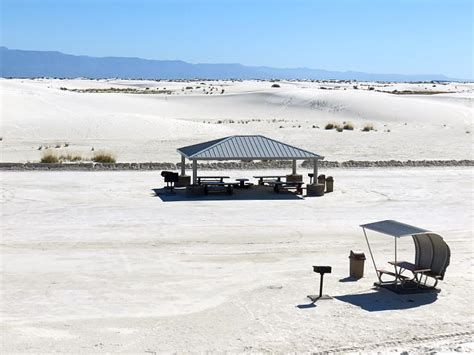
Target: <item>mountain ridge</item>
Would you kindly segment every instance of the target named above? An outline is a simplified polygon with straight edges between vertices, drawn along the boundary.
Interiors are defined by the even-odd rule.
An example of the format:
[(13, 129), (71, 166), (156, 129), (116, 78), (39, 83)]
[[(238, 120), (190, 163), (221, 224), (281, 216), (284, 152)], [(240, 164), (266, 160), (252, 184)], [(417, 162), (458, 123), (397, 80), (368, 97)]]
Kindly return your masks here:
[(293, 68), (277, 68), (266, 66), (246, 66), (239, 63), (198, 63), (194, 64), (179, 60), (167, 60), (145, 59), (137, 57), (119, 57), (115, 56), (99, 57), (66, 54), (59, 51), (36, 51), (16, 49), (10, 49), (1, 45), (0, 50), (0, 77), (30, 78), (35, 77), (51, 77), (72, 78), (83, 77), (95, 79), (106, 78), (141, 79), (247, 79), (340, 80), (379, 81), (463, 81), (438, 74), (421, 74), (417, 75), (403, 74), (387, 74), (367, 73), (356, 71), (333, 71), (303, 67)]

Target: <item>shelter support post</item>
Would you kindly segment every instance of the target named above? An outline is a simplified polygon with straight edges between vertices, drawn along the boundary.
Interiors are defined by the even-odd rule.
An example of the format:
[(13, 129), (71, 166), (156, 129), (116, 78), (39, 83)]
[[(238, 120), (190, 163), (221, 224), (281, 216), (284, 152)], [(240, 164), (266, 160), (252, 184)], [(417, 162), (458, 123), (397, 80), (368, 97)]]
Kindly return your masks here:
[(197, 160), (195, 159), (193, 160), (192, 161), (193, 178), (193, 183), (194, 185), (197, 184)]
[(317, 183), (318, 169), (318, 159), (314, 159), (313, 164), (313, 170), (314, 168), (313, 172), (314, 176), (313, 181), (315, 185)]
[(369, 251), (374, 267), (377, 277), (379, 280), (379, 282), (382, 282), (379, 273), (378, 274), (377, 269), (375, 261), (373, 255), (368, 238), (364, 227), (363, 229), (364, 235), (366, 240)]
[(183, 154), (181, 157), (181, 176), (185, 176), (185, 157)]
[(297, 170), (296, 160), (293, 160), (292, 163), (292, 174), (295, 175), (296, 175), (297, 171), (296, 168)]

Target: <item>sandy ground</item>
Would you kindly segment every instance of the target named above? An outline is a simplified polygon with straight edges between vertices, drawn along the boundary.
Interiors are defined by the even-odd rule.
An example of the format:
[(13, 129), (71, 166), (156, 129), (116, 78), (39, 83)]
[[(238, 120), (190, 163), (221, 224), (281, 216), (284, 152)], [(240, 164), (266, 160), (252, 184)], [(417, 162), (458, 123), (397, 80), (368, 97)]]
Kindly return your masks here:
[[(152, 189), (163, 186), (157, 172), (2, 172), (1, 319), (1, 352), (73, 352), (82, 353), (107, 352), (188, 352), (207, 351), (256, 352), (379, 351), (442, 352), (473, 351), (473, 224), (473, 170), (467, 168), (445, 169), (363, 169), (322, 171), (335, 177), (335, 192), (320, 198), (298, 198), (283, 194), (278, 200), (272, 192), (256, 194), (253, 200), (216, 196), (207, 200), (196, 201), (170, 196), (156, 196)], [(360, 249), (368, 253), (359, 224), (381, 219), (394, 219), (438, 231), (451, 247), (452, 258), (439, 294), (401, 296), (371, 289), (376, 277), (370, 263), (366, 263), (366, 277), (356, 282), (347, 282), (349, 250)], [(318, 276), (312, 272), (312, 265), (330, 264), (334, 271), (325, 278), (325, 292), (336, 298), (313, 305), (305, 296), (318, 290)], [(392, 238), (369, 233), (378, 264), (393, 259)], [(413, 243), (406, 238), (398, 245), (401, 258), (413, 258)], [(250, 177), (260, 172), (230, 171), (232, 177)]]
[[(114, 153), (119, 161), (128, 162), (164, 161), (179, 162), (175, 148), (236, 134), (262, 134), (315, 152), (331, 160), (370, 160), (473, 159), (472, 141), (474, 84), (451, 83), (447, 84), (411, 84), (291, 82), (279, 82), (280, 88), (272, 88), (272, 83), (267, 81), (222, 81), (172, 82), (109, 80), (0, 79), (1, 151), (0, 161), (16, 162), (39, 161), (46, 146), (60, 154), (78, 154), (89, 160), (95, 150), (104, 150)], [(169, 94), (83, 93), (70, 91), (74, 89), (133, 88), (143, 90), (149, 89), (170, 90)], [(351, 122), (356, 126), (353, 131), (336, 132), (322, 129), (329, 122)], [(419, 92), (446, 92), (434, 95), (394, 95), (393, 90)], [(367, 123), (376, 127), (373, 132), (360, 132)]]

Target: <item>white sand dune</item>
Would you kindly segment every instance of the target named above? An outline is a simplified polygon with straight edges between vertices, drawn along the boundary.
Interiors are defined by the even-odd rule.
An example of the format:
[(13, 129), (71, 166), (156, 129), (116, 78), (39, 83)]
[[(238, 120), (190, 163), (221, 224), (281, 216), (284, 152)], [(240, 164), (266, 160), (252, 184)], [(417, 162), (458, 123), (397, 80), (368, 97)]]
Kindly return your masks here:
[[(314, 352), (330, 350), (348, 352), (387, 351), (400, 352), (473, 351), (472, 266), (473, 257), (472, 230), (472, 168), (450, 169), (337, 169), (322, 172), (335, 177), (336, 192), (320, 198), (274, 200), (272, 191), (254, 200), (228, 200), (224, 197), (205, 201), (167, 201), (166, 196), (156, 197), (151, 189), (163, 185), (157, 172), (2, 172), (2, 250), (1, 353), (26, 352), (125, 352), (129, 353), (158, 352)], [(352, 248), (368, 252), (359, 224), (389, 218), (435, 230), (440, 233), (451, 247), (452, 258), (439, 294), (402, 296), (371, 289), (376, 277), (369, 259), (366, 264), (366, 277), (356, 282), (342, 282), (348, 275), (348, 255)], [(327, 264), (333, 266), (333, 273), (326, 276), (325, 292), (337, 298), (311, 305), (306, 295), (318, 291), (318, 277), (312, 271), (312, 265)], [(378, 264), (393, 259), (392, 238), (369, 233)], [(409, 239), (400, 239), (399, 258), (413, 259), (413, 242)], [(230, 171), (232, 177), (252, 176), (260, 172)]]
[[(359, 83), (357, 90), (353, 89), (354, 82), (349, 84), (298, 82), (279, 82), (280, 88), (272, 88), (270, 82), (255, 81), (233, 82), (228, 81), (184, 82), (169, 82), (114, 80), (63, 80), (41, 79), (36, 80), (2, 79), (0, 83), (2, 106), (1, 113), (2, 161), (39, 161), (41, 154), (37, 147), (70, 144), (64, 151), (81, 153), (87, 158), (92, 148), (110, 150), (116, 154), (119, 161), (177, 161), (175, 148), (232, 134), (263, 134), (318, 152), (330, 160), (447, 159), (472, 159), (473, 84), (439, 84), (434, 88), (429, 84), (395, 84)], [(83, 93), (60, 90), (61, 86), (70, 89), (143, 88), (172, 90), (172, 94)], [(355, 124), (356, 130), (341, 132), (323, 130), (325, 124), (332, 121), (337, 122), (349, 121)], [(426, 95), (397, 95), (378, 91), (391, 91), (396, 90), (444, 91), (448, 94)], [(368, 123), (373, 124), (377, 131), (361, 133), (361, 128)], [(210, 92), (210, 87), (217, 88), (209, 95), (202, 91)], [(367, 90), (371, 85), (375, 91)]]

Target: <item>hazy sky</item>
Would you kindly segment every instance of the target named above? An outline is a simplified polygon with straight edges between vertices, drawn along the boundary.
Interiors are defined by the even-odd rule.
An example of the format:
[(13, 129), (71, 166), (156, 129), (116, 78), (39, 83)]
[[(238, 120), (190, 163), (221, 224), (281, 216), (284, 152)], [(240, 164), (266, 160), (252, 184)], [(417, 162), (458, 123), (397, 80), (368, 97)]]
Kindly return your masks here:
[(423, 74), (443, 74), (456, 78), (473, 79), (473, 0), (287, 0), (201, 0), (1, 0), (1, 45), (16, 49), (55, 50), (71, 54), (82, 54), (94, 56), (127, 56), (154, 59), (179, 59), (194, 63), (235, 63), (281, 67), (303, 67), (332, 70), (352, 70), (376, 73)]

